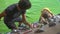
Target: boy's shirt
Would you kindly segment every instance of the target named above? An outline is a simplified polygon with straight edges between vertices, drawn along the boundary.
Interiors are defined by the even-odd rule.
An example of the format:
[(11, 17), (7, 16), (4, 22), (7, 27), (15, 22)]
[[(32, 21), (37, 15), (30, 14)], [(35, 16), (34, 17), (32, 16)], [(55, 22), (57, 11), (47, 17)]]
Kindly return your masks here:
[(10, 20), (18, 17), (22, 14), (25, 14), (26, 12), (26, 10), (18, 10), (17, 8), (17, 4), (12, 4), (14, 5), (9, 6), (5, 11), (7, 15), (4, 17), (7, 18)]

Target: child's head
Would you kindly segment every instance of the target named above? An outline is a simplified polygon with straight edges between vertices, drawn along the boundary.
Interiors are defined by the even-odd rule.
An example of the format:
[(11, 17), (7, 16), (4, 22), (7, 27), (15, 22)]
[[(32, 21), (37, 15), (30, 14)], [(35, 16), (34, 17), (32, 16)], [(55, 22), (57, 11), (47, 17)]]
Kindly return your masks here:
[(47, 18), (52, 17), (52, 14), (50, 10), (48, 9), (50, 8), (45, 8), (41, 11), (42, 15), (40, 16), (44, 16), (42, 17)]
[(20, 8), (23, 9), (27, 9), (31, 8), (31, 4), (29, 0), (20, 0), (19, 3), (18, 3)]
[(46, 12), (50, 13), (52, 12), (48, 9), (50, 8), (42, 8), (44, 9), (40, 12), (45, 13)]

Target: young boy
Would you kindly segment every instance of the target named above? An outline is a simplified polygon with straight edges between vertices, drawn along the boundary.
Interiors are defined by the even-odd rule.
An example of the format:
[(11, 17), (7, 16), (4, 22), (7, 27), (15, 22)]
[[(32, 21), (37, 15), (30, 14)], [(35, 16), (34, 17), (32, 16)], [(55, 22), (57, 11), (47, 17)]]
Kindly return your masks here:
[[(19, 22), (19, 24), (20, 26), (22, 22), (32, 28), (32, 27), (26, 20), (26, 15), (25, 14), (27, 9), (31, 8), (31, 4), (29, 0), (21, 0), (16, 4), (11, 5), (0, 14), (0, 20), (3, 16), (4, 18), (4, 22), (9, 29), (13, 30), (17, 29), (16, 25), (14, 23), (15, 21)], [(22, 18), (18, 17), (22, 15)]]

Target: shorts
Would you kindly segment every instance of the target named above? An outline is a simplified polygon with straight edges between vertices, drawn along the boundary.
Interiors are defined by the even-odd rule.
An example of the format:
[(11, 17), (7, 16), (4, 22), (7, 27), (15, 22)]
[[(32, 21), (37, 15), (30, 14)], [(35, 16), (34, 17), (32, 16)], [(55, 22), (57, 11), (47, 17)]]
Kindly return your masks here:
[(8, 20), (5, 16), (4, 18), (4, 22), (9, 29), (16, 29), (16, 26), (14, 22), (18, 22), (22, 21), (22, 18), (20, 17), (14, 19)]

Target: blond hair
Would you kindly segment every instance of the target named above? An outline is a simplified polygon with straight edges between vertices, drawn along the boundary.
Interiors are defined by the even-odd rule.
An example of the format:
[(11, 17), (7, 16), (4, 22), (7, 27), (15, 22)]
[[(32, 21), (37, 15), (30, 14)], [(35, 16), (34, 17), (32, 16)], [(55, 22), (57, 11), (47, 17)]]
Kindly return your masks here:
[(43, 8), (42, 11), (43, 13), (44, 11), (43, 10), (48, 10), (48, 12), (51, 12), (49, 8)]
[(40, 12), (44, 12), (44, 10), (48, 10), (45, 12), (49, 12), (52, 16), (53, 15), (49, 8), (42, 8), (44, 9)]

